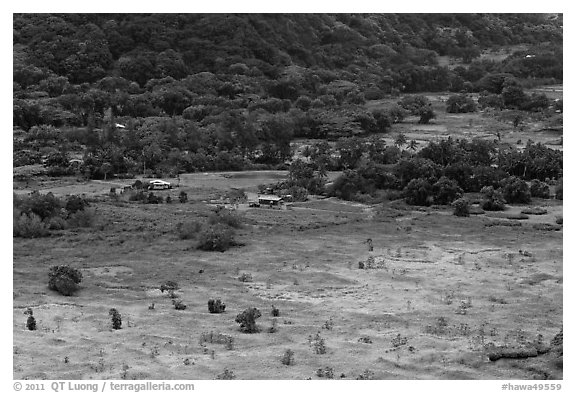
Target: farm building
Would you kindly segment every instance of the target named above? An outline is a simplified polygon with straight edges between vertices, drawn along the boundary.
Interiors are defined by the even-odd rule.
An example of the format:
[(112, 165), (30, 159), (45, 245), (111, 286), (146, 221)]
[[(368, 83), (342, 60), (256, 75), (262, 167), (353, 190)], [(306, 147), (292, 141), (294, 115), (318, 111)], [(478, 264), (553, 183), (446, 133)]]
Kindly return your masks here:
[(268, 205), (273, 206), (278, 205), (283, 202), (283, 198), (279, 196), (273, 195), (259, 195), (258, 198), (258, 202), (262, 205)]

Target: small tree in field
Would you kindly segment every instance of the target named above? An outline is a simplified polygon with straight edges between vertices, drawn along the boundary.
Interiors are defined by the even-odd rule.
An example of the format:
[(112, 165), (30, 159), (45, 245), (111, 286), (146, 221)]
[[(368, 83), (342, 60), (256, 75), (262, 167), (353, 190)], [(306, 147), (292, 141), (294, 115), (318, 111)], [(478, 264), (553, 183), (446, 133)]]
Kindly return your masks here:
[(113, 330), (114, 329), (116, 330), (121, 329), (122, 322), (121, 315), (115, 308), (111, 308), (109, 311), (109, 315), (111, 316)]
[(240, 324), (240, 330), (245, 333), (256, 333), (260, 331), (260, 330), (256, 324), (255, 320), (261, 316), (261, 312), (256, 308), (252, 307), (245, 310), (241, 313), (237, 315), (236, 319), (236, 323)]
[(480, 191), (483, 195), (483, 199), (481, 203), (481, 209), (489, 211), (500, 211), (505, 209), (505, 201), (503, 196), (500, 190), (496, 190), (491, 186), (485, 186)]
[(25, 315), (28, 315), (26, 326), (28, 330), (33, 331), (37, 329), (36, 322), (36, 321), (33, 315), (33, 310), (30, 308), (28, 308), (27, 311), (24, 312)]
[(411, 205), (428, 206), (432, 203), (433, 197), (432, 185), (425, 179), (419, 178), (417, 179), (412, 179), (404, 189), (404, 195), (407, 203)]
[(530, 193), (532, 197), (541, 198), (547, 199), (550, 198), (550, 187), (544, 182), (537, 180), (539, 179), (535, 179), (531, 181), (530, 189)]
[(470, 208), (469, 201), (465, 198), (459, 198), (452, 202), (452, 206), (454, 207), (454, 215), (461, 217), (468, 217), (470, 213)]
[(443, 176), (437, 182), (433, 184), (432, 189), (434, 196), (434, 203), (442, 205), (446, 205), (452, 203), (456, 199), (462, 197), (463, 190), (459, 187), (457, 182), (448, 178)]
[(49, 271), (49, 281), (48, 285), (50, 289), (55, 290), (66, 296), (70, 296), (78, 289), (78, 285), (82, 280), (82, 274), (79, 270), (66, 265), (60, 265), (58, 266), (52, 266)]
[(182, 191), (179, 194), (179, 199), (180, 203), (186, 203), (188, 200), (188, 196), (186, 192)]
[(523, 180), (514, 176), (511, 176), (501, 181), (502, 191), (504, 198), (507, 203), (529, 203), (531, 199), (529, 188), (527, 183)]
[(446, 113), (462, 113), (475, 112), (477, 108), (476, 109), (476, 104), (473, 99), (465, 94), (461, 94), (457, 95), (453, 95), (449, 97), (446, 103)]
[(213, 300), (215, 299), (210, 299), (208, 302), (208, 308), (210, 313), (222, 313), (225, 311), (226, 305), (219, 299)]

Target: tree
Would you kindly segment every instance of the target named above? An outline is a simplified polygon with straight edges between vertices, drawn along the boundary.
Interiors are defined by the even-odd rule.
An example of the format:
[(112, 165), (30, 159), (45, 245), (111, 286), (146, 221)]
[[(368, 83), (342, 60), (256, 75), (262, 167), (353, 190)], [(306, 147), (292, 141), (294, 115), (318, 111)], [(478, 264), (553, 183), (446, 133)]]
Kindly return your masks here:
[(432, 204), (434, 198), (432, 185), (426, 179), (420, 178), (412, 179), (405, 188), (403, 193), (407, 204), (412, 205), (424, 206), (428, 206)]
[(461, 94), (457, 95), (453, 95), (449, 97), (446, 103), (446, 113), (462, 113), (475, 112), (477, 108), (476, 109), (476, 104), (472, 98), (465, 94)]
[(428, 124), (432, 119), (436, 118), (436, 115), (431, 106), (427, 106), (420, 109), (419, 113), (418, 113), (420, 117), (418, 123), (421, 124)]
[(403, 146), (407, 143), (407, 139), (405, 134), (401, 132), (395, 137), (394, 143), (397, 147), (401, 148)]
[(531, 198), (528, 184), (524, 181), (514, 176), (511, 176), (499, 182), (501, 183), (503, 196), (507, 203), (529, 203)]
[(256, 333), (260, 331), (259, 327), (256, 324), (256, 319), (261, 317), (261, 312), (256, 308), (252, 307), (245, 310), (241, 313), (237, 315), (236, 320), (235, 318), (236, 323), (240, 324), (240, 330), (245, 333)]
[(491, 186), (485, 186), (480, 191), (483, 195), (483, 199), (480, 205), (483, 210), (492, 211), (500, 211), (505, 209), (505, 201), (501, 191), (495, 189)]
[(434, 197), (434, 203), (442, 205), (446, 205), (452, 203), (456, 199), (460, 198), (463, 193), (462, 189), (459, 187), (456, 181), (448, 179), (449, 178), (443, 176), (437, 182), (432, 185), (432, 190)]

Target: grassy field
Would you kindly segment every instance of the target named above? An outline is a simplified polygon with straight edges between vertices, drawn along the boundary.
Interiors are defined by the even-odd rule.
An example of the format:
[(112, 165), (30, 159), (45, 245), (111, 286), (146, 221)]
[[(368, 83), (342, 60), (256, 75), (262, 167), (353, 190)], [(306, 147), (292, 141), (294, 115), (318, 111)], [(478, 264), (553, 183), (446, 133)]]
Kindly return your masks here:
[[(279, 174), (231, 174), (182, 176), (183, 186), (199, 195), (186, 204), (143, 205), (107, 200), (91, 203), (99, 218), (95, 228), (58, 231), (47, 239), (14, 239), (13, 361), (14, 379), (214, 379), (227, 368), (239, 379), (318, 379), (317, 369), (331, 368), (336, 379), (355, 379), (362, 375), (379, 379), (527, 379), (562, 378), (562, 370), (549, 354), (527, 359), (488, 361), (486, 343), (522, 347), (541, 336), (547, 344), (562, 326), (562, 231), (539, 231), (537, 223), (553, 224), (563, 210), (559, 201), (535, 200), (531, 205), (546, 207), (548, 213), (506, 226), (512, 219), (483, 215), (459, 218), (442, 208), (413, 209), (398, 201), (371, 207), (329, 199), (296, 204), (292, 210), (257, 208), (242, 210), (244, 225), (236, 239), (245, 245), (222, 253), (197, 251), (192, 240), (180, 240), (174, 230), (178, 222), (203, 221), (211, 214), (211, 207), (199, 199), (280, 176)], [(47, 270), (52, 265), (65, 263), (81, 269), (84, 277), (79, 293), (66, 298), (47, 288)], [(239, 331), (235, 316), (250, 306), (261, 310), (260, 333), (246, 334)], [(181, 288), (177, 293), (188, 309), (175, 311), (168, 296), (158, 289), (165, 280), (176, 280)], [(114, 307), (122, 314), (123, 329), (113, 331), (107, 310)], [(220, 297), (227, 307), (223, 314), (209, 314), (207, 300)], [(26, 331), (24, 311), (31, 306), (38, 324), (38, 331)], [(317, 333), (325, 342), (325, 354), (316, 354), (313, 339)], [(281, 359), (288, 348), (294, 352), (294, 365), (283, 365)], [(233, 347), (218, 342), (218, 334), (232, 336)], [(359, 269), (359, 262), (366, 262), (372, 257), (374, 269)], [(252, 274), (252, 282), (238, 281), (243, 272)], [(372, 238), (375, 250), (367, 251), (366, 239)], [(280, 310), (279, 317), (271, 317), (272, 304)], [(509, 213), (520, 211), (522, 207), (512, 206)], [(276, 332), (268, 332), (275, 322)]]

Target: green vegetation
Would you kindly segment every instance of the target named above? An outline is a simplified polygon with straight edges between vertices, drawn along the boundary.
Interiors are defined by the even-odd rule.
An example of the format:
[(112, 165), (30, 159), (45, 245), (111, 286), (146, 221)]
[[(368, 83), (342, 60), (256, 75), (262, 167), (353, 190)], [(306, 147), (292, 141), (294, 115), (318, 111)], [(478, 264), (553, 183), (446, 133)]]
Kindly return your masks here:
[(256, 308), (252, 307), (245, 310), (241, 313), (237, 315), (236, 320), (235, 318), (236, 323), (240, 324), (240, 330), (245, 333), (257, 333), (261, 330), (256, 324), (256, 319), (261, 317), (261, 312)]
[(83, 277), (81, 272), (77, 269), (67, 265), (51, 266), (48, 273), (49, 277), (48, 285), (49, 289), (57, 291), (65, 296), (70, 296), (79, 289), (78, 285), (82, 280)]
[(121, 329), (122, 323), (121, 315), (115, 308), (111, 308), (109, 311), (109, 315), (111, 316), (112, 326), (113, 330), (117, 330)]

